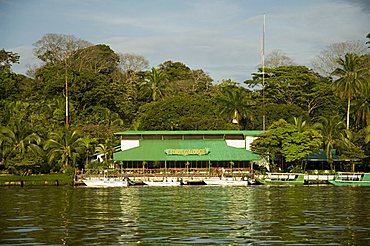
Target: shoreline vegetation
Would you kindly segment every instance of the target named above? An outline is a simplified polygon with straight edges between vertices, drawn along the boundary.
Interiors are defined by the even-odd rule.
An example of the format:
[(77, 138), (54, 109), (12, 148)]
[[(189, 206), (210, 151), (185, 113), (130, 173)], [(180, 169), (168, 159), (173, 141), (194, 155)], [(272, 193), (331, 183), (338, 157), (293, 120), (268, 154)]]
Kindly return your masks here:
[(58, 186), (75, 185), (74, 178), (73, 176), (67, 174), (63, 174), (57, 173), (55, 174), (48, 174), (18, 175), (6, 174), (0, 175), (0, 186), (54, 186)]
[[(266, 56), (265, 70), (259, 66), (252, 75), (246, 74), (244, 82), (237, 82), (227, 78), (217, 82), (201, 69), (192, 69), (180, 61), (169, 60), (150, 68), (149, 63), (143, 56), (113, 51), (108, 45), (96, 44), (68, 35), (48, 33), (35, 43), (34, 53), (43, 65), (29, 69), (27, 76), (13, 72), (12, 65), (18, 63), (20, 58), (16, 52), (0, 49), (0, 174), (47, 174), (48, 179), (44, 181), (25, 177), (23, 181), (65, 184), (69, 182), (67, 178), (56, 179), (51, 173), (65, 173), (73, 176), (75, 170), (90, 169), (127, 168), (129, 164), (113, 160), (113, 154), (121, 144), (115, 132), (131, 130), (157, 131), (196, 130), (256, 130), (267, 129), (251, 145), (251, 151), (266, 160), (267, 170), (287, 172), (303, 172), (307, 170), (319, 169), (335, 171), (370, 172), (370, 34), (364, 34), (369, 41), (350, 41), (333, 44), (322, 51), (318, 57), (321, 63), (309, 67), (291, 63), (285, 54), (272, 52)], [(139, 167), (157, 166), (156, 162), (140, 161)]]

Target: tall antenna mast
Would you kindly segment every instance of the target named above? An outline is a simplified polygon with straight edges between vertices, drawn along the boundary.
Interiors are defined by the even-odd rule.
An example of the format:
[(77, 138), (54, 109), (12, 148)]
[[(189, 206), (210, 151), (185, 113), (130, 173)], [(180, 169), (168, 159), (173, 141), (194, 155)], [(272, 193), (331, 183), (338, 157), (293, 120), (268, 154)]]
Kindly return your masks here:
[(68, 130), (69, 126), (69, 117), (68, 100), (68, 83), (67, 74), (67, 70), (66, 68), (65, 83), (65, 94), (66, 98), (65, 96), (66, 103), (65, 101), (66, 106), (65, 121), (65, 125)]
[(267, 129), (266, 128), (266, 114), (265, 95), (265, 63), (264, 59), (265, 49), (265, 13), (263, 16), (263, 28), (262, 47), (262, 101), (263, 99), (262, 106), (263, 124), (263, 130)]

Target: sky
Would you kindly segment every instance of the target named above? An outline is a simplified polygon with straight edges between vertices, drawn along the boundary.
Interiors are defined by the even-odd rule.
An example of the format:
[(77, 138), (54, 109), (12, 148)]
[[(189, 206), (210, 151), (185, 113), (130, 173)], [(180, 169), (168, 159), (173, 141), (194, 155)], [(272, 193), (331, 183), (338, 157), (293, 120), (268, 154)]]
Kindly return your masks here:
[(67, 34), (97, 44), (107, 44), (116, 52), (143, 55), (149, 62), (151, 68), (169, 60), (182, 62), (192, 69), (201, 69), (212, 77), (216, 83), (224, 79), (230, 79), (240, 83), (251, 77), (261, 62), (261, 44), (263, 29), (263, 15), (266, 15), (265, 54), (277, 49), (282, 50), (298, 64), (310, 67), (312, 59), (319, 54), (321, 50), (333, 43), (356, 40), (366, 41), (366, 36), (370, 31), (370, 0), (221, 0), (48, 0), (0, 0), (0, 49), (16, 52), (21, 56), (20, 63), (13, 66), (14, 72), (24, 74), (30, 66), (41, 63), (33, 55), (33, 44), (42, 38), (47, 33)]

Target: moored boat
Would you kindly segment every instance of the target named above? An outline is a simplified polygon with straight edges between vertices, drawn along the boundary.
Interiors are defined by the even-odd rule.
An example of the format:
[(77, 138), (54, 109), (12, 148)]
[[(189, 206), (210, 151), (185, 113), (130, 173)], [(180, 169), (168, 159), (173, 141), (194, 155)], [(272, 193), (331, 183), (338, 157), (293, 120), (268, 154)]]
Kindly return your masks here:
[(144, 181), (144, 185), (145, 184), (149, 186), (178, 186), (182, 185), (182, 183), (178, 181)]
[(85, 185), (91, 187), (127, 187), (131, 184), (129, 179), (127, 178), (122, 179), (112, 178), (91, 178), (89, 179), (84, 179), (82, 180)]
[(262, 178), (257, 180), (259, 182), (266, 185), (303, 185), (304, 183), (304, 174), (298, 173), (268, 173)]
[(335, 176), (334, 180), (329, 180), (330, 183), (334, 185), (365, 185), (370, 186), (370, 173), (362, 173), (344, 172), (338, 172)]
[(240, 179), (221, 177), (222, 178), (216, 177), (212, 178), (208, 178), (203, 180), (206, 185), (210, 185), (229, 186), (247, 186), (249, 183), (248, 179), (240, 178)]

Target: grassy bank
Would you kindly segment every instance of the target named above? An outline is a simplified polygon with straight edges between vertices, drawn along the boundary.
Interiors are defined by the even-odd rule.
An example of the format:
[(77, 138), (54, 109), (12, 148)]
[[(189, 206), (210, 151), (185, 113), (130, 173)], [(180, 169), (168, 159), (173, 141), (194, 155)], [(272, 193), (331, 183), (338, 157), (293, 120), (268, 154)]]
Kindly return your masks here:
[(73, 176), (68, 175), (64, 174), (40, 174), (38, 175), (21, 176), (19, 175), (0, 175), (0, 186), (54, 186), (69, 185), (73, 185)]

